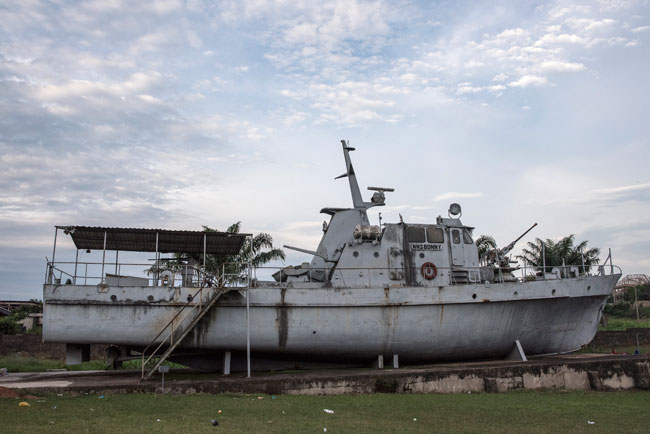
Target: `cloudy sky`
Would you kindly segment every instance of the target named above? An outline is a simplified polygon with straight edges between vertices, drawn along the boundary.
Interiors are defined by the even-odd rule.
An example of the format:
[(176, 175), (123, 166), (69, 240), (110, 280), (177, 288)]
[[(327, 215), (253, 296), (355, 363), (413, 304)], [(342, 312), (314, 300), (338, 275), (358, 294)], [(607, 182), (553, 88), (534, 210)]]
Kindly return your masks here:
[[(463, 221), (504, 245), (536, 221), (540, 224), (529, 237), (553, 238), (573, 234), (606, 251), (609, 247), (624, 273), (650, 273), (650, 6), (646, 0), (474, 2), (245, 0), (212, 2), (166, 0), (142, 2), (4, 0), (0, 12), (0, 299), (41, 298), (46, 256), (50, 257), (55, 224), (201, 229), (202, 224), (222, 229), (241, 219), (244, 232), (270, 232), (277, 242), (314, 250), (321, 234), (322, 206), (350, 206), (346, 180), (333, 181), (344, 169), (339, 140), (346, 139), (358, 149), (352, 156), (362, 189), (371, 184), (396, 188), (381, 211), (385, 221), (434, 221), (455, 200), (463, 205)], [(75, 256), (63, 236), (60, 255), (64, 259)], [(292, 251), (287, 262), (301, 262), (307, 258)]]

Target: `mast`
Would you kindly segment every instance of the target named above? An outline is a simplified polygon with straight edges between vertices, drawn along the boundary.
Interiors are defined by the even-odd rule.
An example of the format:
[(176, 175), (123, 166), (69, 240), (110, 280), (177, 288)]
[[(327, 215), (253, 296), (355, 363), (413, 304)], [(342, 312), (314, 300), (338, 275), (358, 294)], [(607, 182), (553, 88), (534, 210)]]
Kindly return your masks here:
[(353, 167), (350, 159), (349, 152), (355, 150), (355, 148), (349, 147), (349, 143), (344, 140), (341, 140), (346, 166), (346, 173), (342, 174), (334, 179), (339, 179), (344, 177), (348, 177), (353, 204), (354, 208), (359, 209), (366, 209), (363, 199), (361, 195), (360, 190)]

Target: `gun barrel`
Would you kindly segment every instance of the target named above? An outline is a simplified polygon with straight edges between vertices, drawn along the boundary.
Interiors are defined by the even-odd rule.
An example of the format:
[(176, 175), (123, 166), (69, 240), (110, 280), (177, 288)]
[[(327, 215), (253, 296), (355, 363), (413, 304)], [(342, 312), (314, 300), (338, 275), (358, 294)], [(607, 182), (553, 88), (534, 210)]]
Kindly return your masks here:
[(537, 223), (535, 223), (519, 237), (513, 242), (513, 246), (515, 244), (528, 233), (535, 227), (537, 226)]
[(504, 255), (510, 252), (514, 247), (517, 242), (521, 239), (535, 227), (537, 226), (537, 223), (534, 223), (533, 225), (520, 236), (501, 250), (501, 255)]

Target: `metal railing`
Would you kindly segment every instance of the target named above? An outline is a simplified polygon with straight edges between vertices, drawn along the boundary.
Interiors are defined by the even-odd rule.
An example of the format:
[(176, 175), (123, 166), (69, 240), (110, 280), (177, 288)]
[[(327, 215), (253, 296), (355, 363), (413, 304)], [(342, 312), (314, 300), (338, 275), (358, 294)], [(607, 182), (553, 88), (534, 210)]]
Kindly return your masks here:
[[(199, 287), (209, 280), (219, 281), (229, 276), (218, 275), (216, 279), (214, 275), (206, 271), (200, 266), (185, 265), (171, 269), (161, 268), (157, 271), (147, 272), (152, 266), (146, 263), (133, 263), (125, 262), (111, 265), (115, 267), (114, 273), (105, 272), (103, 276), (99, 274), (93, 274), (92, 267), (99, 269), (103, 263), (88, 261), (84, 262), (64, 261), (51, 262), (46, 258), (45, 284), (62, 284), (64, 275), (70, 280), (67, 284), (95, 285), (104, 283), (112, 279), (119, 286), (119, 281), (127, 282), (137, 279), (142, 281), (142, 285), (124, 285), (128, 286), (140, 286)], [(122, 271), (127, 268), (131, 268), (145, 277), (130, 275), (122, 275)], [(165, 273), (170, 271), (171, 279), (166, 279), (170, 275)], [(88, 271), (89, 265), (91, 269), (90, 275)], [(162, 285), (163, 281), (167, 282)]]
[[(487, 280), (493, 283), (502, 283), (510, 281), (520, 281), (578, 278), (595, 275), (619, 274), (622, 270), (618, 266), (606, 263), (598, 265), (580, 265), (546, 266), (547, 273), (542, 273), (543, 266), (532, 266), (517, 267), (509, 271), (498, 267), (465, 266), (437, 267), (439, 277), (429, 281), (435, 286), (440, 284), (439, 276), (444, 275), (450, 284), (481, 283)], [(390, 267), (337, 267), (335, 268), (308, 268), (295, 279), (288, 278), (279, 282), (272, 280), (273, 286), (284, 287), (302, 282), (307, 283), (320, 283), (324, 280), (314, 278), (311, 271), (318, 271), (325, 276), (329, 275), (329, 281), (333, 283), (337, 280), (346, 287), (346, 279), (355, 283), (350, 287), (362, 284), (369, 287), (376, 286), (381, 286), (388, 282), (398, 283), (408, 281), (405, 273), (413, 273), (410, 280), (423, 282), (427, 280), (420, 276), (420, 267), (414, 267), (409, 269)], [(253, 287), (259, 283), (268, 281), (258, 279), (259, 273), (270, 276), (285, 267), (254, 267), (253, 272)], [(390, 279), (390, 272), (399, 273), (399, 279)], [(489, 278), (485, 279), (487, 273)]]
[[(247, 287), (249, 283), (248, 265), (241, 263), (224, 263), (216, 274), (207, 273), (200, 267), (188, 265), (163, 271), (158, 274), (146, 277), (123, 276), (118, 272), (126, 267), (139, 267), (141, 274), (144, 267), (151, 264), (133, 263), (116, 264), (117, 274), (106, 273), (103, 277), (86, 273), (86, 266), (100, 266), (98, 262), (48, 262), (46, 270), (46, 284), (62, 284), (64, 275), (71, 284), (80, 284), (83, 278), (83, 285), (110, 284), (117, 286), (192, 287), (214, 286), (221, 287)], [(444, 276), (443, 284), (457, 284), (489, 282), (500, 283), (512, 281), (550, 280), (582, 277), (592, 275), (601, 275), (621, 273), (620, 267), (612, 264), (610, 255), (601, 265), (570, 265), (552, 266), (523, 264), (513, 269), (505, 269), (498, 267), (475, 266), (469, 267), (462, 266), (438, 267), (438, 277), (430, 281), (435, 285), (440, 284), (440, 277)], [(288, 267), (250, 267), (252, 284), (258, 281), (272, 282), (274, 286), (287, 287), (289, 281), (294, 282), (319, 283), (325, 281), (338, 283), (345, 288), (347, 280), (351, 287), (361, 285), (369, 286), (383, 285), (387, 282), (427, 282), (420, 275), (420, 268), (368, 267), (305, 268), (303, 272), (293, 279), (289, 277), (278, 282), (272, 277)], [(77, 274), (69, 267), (73, 265), (83, 265), (85, 273)], [(125, 284), (131, 278), (142, 279), (143, 285)], [(391, 279), (391, 273), (400, 277)], [(412, 273), (408, 279), (406, 273)], [(316, 278), (316, 273), (322, 277)]]

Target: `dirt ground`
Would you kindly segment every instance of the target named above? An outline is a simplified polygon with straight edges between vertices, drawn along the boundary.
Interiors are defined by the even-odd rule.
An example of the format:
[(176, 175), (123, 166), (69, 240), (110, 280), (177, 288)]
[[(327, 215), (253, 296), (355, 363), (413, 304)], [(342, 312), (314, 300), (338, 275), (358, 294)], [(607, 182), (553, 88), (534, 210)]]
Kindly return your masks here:
[(19, 397), (19, 395), (16, 391), (16, 390), (4, 387), (0, 387), (0, 398), (14, 398)]

